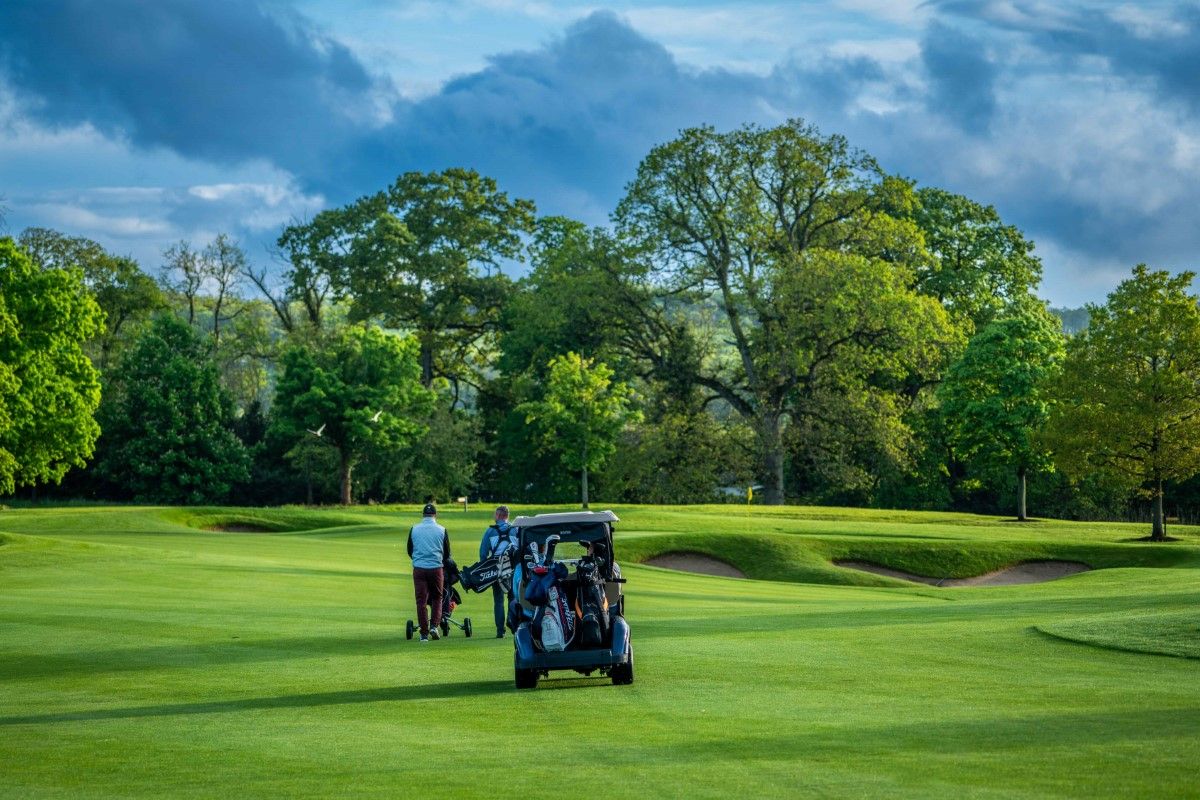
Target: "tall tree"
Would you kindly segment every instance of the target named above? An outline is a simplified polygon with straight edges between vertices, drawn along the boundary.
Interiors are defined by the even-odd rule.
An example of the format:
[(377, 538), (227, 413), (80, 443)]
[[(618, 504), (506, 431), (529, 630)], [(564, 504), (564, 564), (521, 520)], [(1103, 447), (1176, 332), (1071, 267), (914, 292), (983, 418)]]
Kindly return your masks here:
[(101, 417), (103, 429), (97, 468), (112, 483), (142, 502), (198, 504), (227, 501), (232, 487), (248, 479), (249, 454), (233, 431), (232, 403), (220, 383), (209, 347), (190, 326), (170, 313), (156, 318), (122, 357), (110, 397), (105, 400)]
[(435, 395), (420, 385), (417, 340), (388, 334), (373, 326), (352, 325), (319, 343), (293, 346), (284, 355), (273, 407), (273, 425), (280, 434), (298, 442), (312, 436), (335, 451), (339, 467), (341, 503), (353, 503), (353, 470), (368, 453), (393, 451), (407, 447), (424, 434)]
[(1038, 436), (1050, 415), (1045, 386), (1062, 362), (1064, 343), (1060, 321), (1039, 302), (1031, 298), (1016, 305), (1014, 313), (987, 325), (970, 340), (961, 358), (951, 368), (939, 389), (951, 442), (961, 457), (980, 465), (997, 467), (1017, 476), (1018, 520), (1026, 521), (1026, 484), (1029, 473), (1050, 466), (1050, 455)]
[(99, 377), (82, 346), (103, 330), (104, 314), (84, 286), (82, 272), (76, 268), (38, 269), (31, 260), (10, 238), (0, 238), (0, 493), (9, 494), (19, 487), (60, 481), (72, 466), (83, 467), (92, 453), (100, 429), (93, 416), (100, 399)]
[(598, 469), (615, 450), (617, 437), (626, 424), (640, 419), (640, 413), (630, 408), (632, 393), (625, 384), (612, 381), (613, 371), (604, 364), (583, 358), (574, 352), (551, 360), (544, 399), (523, 404), (518, 410), (525, 414), (528, 423), (536, 425), (540, 430), (543, 448), (559, 454), (561, 463), (569, 469), (580, 471), (582, 508), (589, 506), (588, 471)]
[(1200, 471), (1200, 309), (1190, 289), (1195, 273), (1183, 272), (1175, 276), (1138, 265), (1130, 278), (1122, 282), (1103, 305), (1088, 305), (1089, 327), (1069, 340), (1061, 376), (1051, 386), (1052, 407), (1047, 437), (1057, 463), (1071, 476), (1085, 476), (1094, 471), (1107, 473), (1148, 494), (1153, 500), (1152, 540), (1164, 540), (1163, 482), (1187, 479)]
[(247, 264), (245, 255), (239, 244), (225, 233), (221, 233), (202, 251), (201, 264), (205, 277), (210, 280), (213, 287), (212, 308), (212, 332), (215, 346), (220, 347), (221, 324), (229, 320), (222, 313), (227, 310), (227, 304), (235, 295), (241, 279), (247, 270)]
[(511, 283), (501, 271), (502, 262), (521, 259), (521, 234), (532, 230), (534, 205), (528, 200), (511, 200), (493, 181), (471, 170), (451, 169), (438, 173), (404, 173), (385, 191), (361, 199), (344, 208), (320, 213), (311, 223), (286, 229), (280, 239), (280, 247), (299, 256), (302, 263), (328, 275), (336, 292), (351, 299), (354, 319), (382, 319), (388, 326), (412, 331), (418, 340), (422, 385), (430, 387), (435, 377), (446, 377), (457, 392), (461, 383), (478, 385), (479, 352), (496, 332), (499, 311), (511, 290)]
[(182, 240), (163, 250), (163, 262), (160, 272), (160, 278), (163, 286), (181, 296), (186, 303), (188, 325), (195, 324), (197, 308), (197, 302), (207, 276), (202, 252), (196, 251), (188, 241)]
[(105, 329), (94, 340), (93, 359), (102, 370), (107, 369), (112, 358), (125, 340), (131, 325), (136, 325), (165, 306), (165, 300), (158, 286), (150, 276), (143, 272), (133, 259), (110, 254), (94, 241), (81, 237), (74, 237), (46, 228), (26, 228), (17, 242), (39, 268), (46, 269), (79, 269), (85, 284), (104, 313)]
[[(940, 306), (913, 291), (915, 263), (926, 257), (916, 225), (886, 212), (909, 203), (910, 185), (885, 176), (871, 157), (850, 147), (842, 136), (825, 137), (799, 120), (772, 129), (749, 127), (721, 134), (708, 127), (685, 130), (678, 139), (650, 151), (614, 215), (622, 233), (654, 255), (655, 269), (648, 281), (666, 293), (711, 296), (721, 311), (721, 324), (692, 360), (696, 381), (739, 413), (758, 432), (766, 502), (780, 504), (784, 497), (784, 431), (789, 419), (814, 413), (819, 399), (839, 382), (833, 397), (866, 384), (881, 364), (890, 381), (905, 361), (937, 360), (937, 354), (955, 340)], [(900, 357), (909, 348), (922, 352), (914, 359)]]

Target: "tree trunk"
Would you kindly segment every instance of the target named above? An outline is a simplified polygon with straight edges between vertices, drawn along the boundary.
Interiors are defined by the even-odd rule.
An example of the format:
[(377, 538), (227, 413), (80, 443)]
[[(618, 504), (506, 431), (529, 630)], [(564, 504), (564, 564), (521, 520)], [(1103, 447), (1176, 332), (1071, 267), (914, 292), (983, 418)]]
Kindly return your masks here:
[(431, 388), (433, 377), (433, 355), (432, 346), (426, 337), (422, 337), (420, 348), (420, 360), (422, 373), (421, 380), (422, 386), (426, 388)]
[(1027, 476), (1025, 466), (1018, 467), (1018, 521), (1024, 522), (1028, 520), (1026, 510), (1026, 492)]
[(1163, 492), (1161, 478), (1155, 481), (1155, 489), (1153, 502), (1152, 519), (1152, 528), (1151, 541), (1165, 541), (1166, 536), (1163, 512)]
[(353, 464), (348, 457), (343, 456), (341, 463), (341, 505), (350, 505), (352, 502), (352, 476)]
[(581, 473), (581, 488), (582, 508), (586, 511), (589, 507), (588, 476), (587, 461), (587, 445), (585, 441), (583, 448), (583, 465)]
[(784, 501), (784, 457), (782, 437), (782, 416), (776, 412), (766, 412), (761, 416), (760, 427), (761, 444), (763, 452), (764, 473), (763, 477), (764, 493), (764, 504), (769, 505), (782, 505)]

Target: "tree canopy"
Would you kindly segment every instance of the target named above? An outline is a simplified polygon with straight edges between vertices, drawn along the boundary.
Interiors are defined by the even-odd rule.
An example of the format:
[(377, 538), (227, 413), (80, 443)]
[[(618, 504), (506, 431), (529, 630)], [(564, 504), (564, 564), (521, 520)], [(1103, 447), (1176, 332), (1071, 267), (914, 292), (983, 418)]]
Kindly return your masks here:
[(118, 367), (119, 381), (111, 382), (101, 415), (103, 434), (98, 467), (110, 482), (138, 501), (189, 504), (217, 503), (227, 500), (234, 485), (248, 480), (249, 453), (232, 431), (232, 404), (220, 381), (209, 348), (189, 325), (172, 314), (163, 314), (153, 321), (120, 360)]
[(104, 314), (85, 287), (82, 270), (70, 266), (41, 269), (8, 237), (0, 239), (0, 493), (11, 493), (17, 487), (60, 481), (71, 467), (85, 467), (100, 431), (93, 416), (100, 399), (99, 375), (84, 351), (84, 344), (103, 330)]
[(418, 345), (414, 338), (392, 335), (372, 326), (352, 325), (320, 342), (295, 345), (284, 354), (275, 397), (275, 424), (278, 434), (300, 444), (314, 437), (336, 453), (339, 467), (341, 503), (348, 504), (353, 500), (353, 470), (369, 452), (376, 451), (384, 453), (408, 446), (427, 432), (426, 420), (432, 408), (434, 394), (420, 385), (420, 369), (417, 361)]
[(1052, 407), (1048, 438), (1057, 464), (1076, 477), (1100, 470), (1148, 493), (1154, 500), (1152, 538), (1165, 537), (1162, 507), (1164, 480), (1184, 480), (1200, 471), (1200, 307), (1190, 289), (1195, 273), (1183, 272), (1175, 276), (1138, 264), (1130, 278), (1122, 282), (1103, 305), (1089, 305), (1090, 326), (1069, 341), (1061, 375), (1051, 387)]
[(962, 456), (977, 463), (1002, 469), (1018, 478), (1018, 520), (1026, 520), (1025, 482), (1029, 473), (1049, 466), (1051, 457), (1038, 437), (1050, 413), (1045, 386), (1061, 364), (1064, 344), (1059, 321), (1041, 303), (1031, 300), (1018, 304), (1013, 313), (987, 325), (970, 340), (961, 358), (951, 367), (939, 391), (952, 442)]
[(759, 436), (765, 497), (770, 504), (784, 502), (784, 430), (789, 420), (804, 420), (824, 409), (831, 417), (840, 411), (820, 405), (825, 396), (840, 396), (869, 385), (875, 372), (895, 380), (911, 350), (918, 369), (954, 346), (956, 337), (939, 305), (914, 291), (914, 264), (925, 256), (920, 233), (914, 224), (887, 212), (909, 203), (910, 185), (886, 176), (871, 157), (850, 147), (842, 136), (823, 136), (813, 127), (796, 120), (769, 130), (750, 126), (725, 134), (706, 127), (684, 131), (678, 139), (652, 149), (614, 215), (620, 232), (653, 255), (654, 272), (650, 279), (667, 294), (712, 297), (721, 313), (720, 324), (697, 349), (695, 381), (745, 418)]
[(491, 180), (472, 170), (455, 168), (438, 173), (409, 172), (400, 176), (387, 190), (363, 198), (343, 208), (320, 213), (308, 224), (288, 227), (280, 237), (280, 246), (292, 255), (295, 279), (310, 286), (315, 271), (327, 274), (334, 290), (350, 300), (354, 319), (380, 318), (387, 326), (412, 331), (418, 340), (422, 385), (430, 387), (435, 377), (445, 377), (457, 388), (460, 383), (478, 384), (478, 352), (495, 333), (500, 309), (511, 290), (511, 282), (500, 269), (504, 262), (521, 258), (521, 235), (532, 229), (534, 206), (529, 200), (511, 199)]
[(575, 353), (568, 353), (551, 360), (544, 399), (523, 404), (517, 410), (525, 414), (527, 422), (536, 426), (540, 432), (543, 449), (558, 453), (561, 463), (567, 468), (581, 472), (581, 498), (583, 507), (588, 508), (588, 472), (600, 467), (615, 450), (617, 436), (625, 425), (640, 418), (640, 413), (630, 408), (631, 390), (623, 383), (612, 381), (613, 373), (607, 365), (586, 359)]

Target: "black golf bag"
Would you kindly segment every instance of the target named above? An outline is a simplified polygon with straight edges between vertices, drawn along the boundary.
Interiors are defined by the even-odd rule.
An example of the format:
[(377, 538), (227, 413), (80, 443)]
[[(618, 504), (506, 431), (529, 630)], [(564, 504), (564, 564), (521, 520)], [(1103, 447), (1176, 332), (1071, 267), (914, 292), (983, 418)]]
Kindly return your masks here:
[(596, 647), (601, 645), (607, 635), (610, 623), (607, 596), (604, 577), (601, 573), (601, 562), (593, 557), (585, 557), (579, 561), (576, 567), (577, 590), (575, 611), (578, 619), (578, 645), (584, 647)]

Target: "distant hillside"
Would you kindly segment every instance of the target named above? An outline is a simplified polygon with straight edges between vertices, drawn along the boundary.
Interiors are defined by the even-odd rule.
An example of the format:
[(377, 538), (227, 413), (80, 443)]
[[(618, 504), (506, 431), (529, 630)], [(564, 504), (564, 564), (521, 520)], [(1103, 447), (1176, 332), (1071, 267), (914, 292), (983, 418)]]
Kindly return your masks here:
[(1064, 332), (1068, 334), (1074, 334), (1083, 330), (1088, 326), (1089, 320), (1089, 315), (1086, 307), (1074, 308), (1057, 308), (1051, 307), (1049, 310), (1054, 314), (1059, 317), (1062, 322)]

